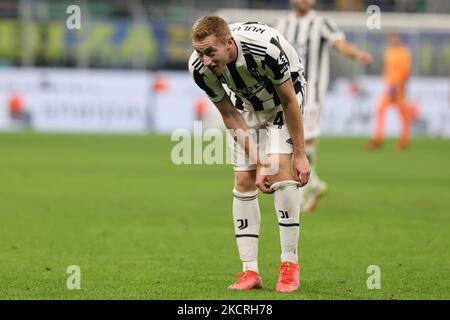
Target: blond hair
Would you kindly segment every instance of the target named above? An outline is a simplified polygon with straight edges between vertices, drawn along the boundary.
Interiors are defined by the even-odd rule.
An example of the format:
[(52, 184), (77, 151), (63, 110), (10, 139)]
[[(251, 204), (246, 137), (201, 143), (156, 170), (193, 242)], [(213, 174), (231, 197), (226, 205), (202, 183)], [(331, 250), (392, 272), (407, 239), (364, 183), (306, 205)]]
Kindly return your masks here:
[(227, 22), (223, 18), (216, 16), (204, 16), (195, 22), (192, 28), (191, 36), (194, 41), (201, 41), (210, 35), (214, 35), (219, 38), (226, 40), (231, 34), (231, 32)]

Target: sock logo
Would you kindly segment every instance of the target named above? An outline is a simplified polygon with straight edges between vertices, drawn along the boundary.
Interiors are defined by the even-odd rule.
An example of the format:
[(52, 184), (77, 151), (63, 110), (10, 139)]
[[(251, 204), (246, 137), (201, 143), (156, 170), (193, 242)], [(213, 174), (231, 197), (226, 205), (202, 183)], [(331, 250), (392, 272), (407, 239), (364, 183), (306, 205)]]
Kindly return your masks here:
[(241, 224), (237, 227), (240, 230), (242, 230), (248, 227), (248, 219), (238, 219), (237, 222)]
[(288, 211), (279, 210), (279, 211), (281, 214), (281, 218), (283, 219), (287, 219), (289, 218), (288, 213)]

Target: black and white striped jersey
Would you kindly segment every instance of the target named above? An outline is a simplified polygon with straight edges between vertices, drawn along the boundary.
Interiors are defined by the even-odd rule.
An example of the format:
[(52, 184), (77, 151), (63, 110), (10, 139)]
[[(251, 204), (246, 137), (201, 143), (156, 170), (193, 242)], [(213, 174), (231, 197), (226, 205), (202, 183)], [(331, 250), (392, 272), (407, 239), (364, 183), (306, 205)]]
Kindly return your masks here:
[(303, 66), (296, 51), (278, 31), (266, 25), (255, 22), (247, 22), (245, 23), (236, 23), (230, 25), (232, 36), (237, 46), (238, 55), (236, 61), (227, 64), (222, 75), (218, 77), (199, 60), (195, 50), (191, 56), (189, 62), (189, 69), (197, 85), (204, 90), (213, 102), (220, 102), (227, 93), (222, 85), (226, 85), (235, 95), (235, 107), (241, 110), (259, 111), (272, 109), (281, 104), (280, 100), (273, 85), (279, 85), (291, 78), (293, 82), (296, 93), (304, 92), (306, 84), (304, 74)]
[(305, 75), (308, 83), (307, 90), (308, 103), (316, 103), (320, 105), (322, 103), (328, 87), (329, 79), (330, 57), (329, 53), (330, 47), (336, 40), (345, 39), (345, 35), (331, 19), (319, 16), (315, 10), (311, 10), (306, 16), (299, 18), (293, 13), (280, 19), (275, 27), (294, 47), (305, 66)]

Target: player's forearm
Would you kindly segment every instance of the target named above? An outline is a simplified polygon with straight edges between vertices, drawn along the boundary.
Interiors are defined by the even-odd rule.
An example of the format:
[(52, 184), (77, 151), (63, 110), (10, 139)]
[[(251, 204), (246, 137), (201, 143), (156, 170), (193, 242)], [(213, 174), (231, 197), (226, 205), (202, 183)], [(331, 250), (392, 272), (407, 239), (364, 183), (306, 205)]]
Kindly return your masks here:
[(222, 101), (215, 103), (216, 106), (221, 114), (224, 123), (229, 132), (235, 140), (242, 146), (249, 157), (257, 163), (258, 163), (258, 155), (256, 145), (253, 140), (249, 133), (247, 125), (244, 119), (235, 107), (232, 102), (227, 95)]
[(294, 101), (290, 103), (283, 104), (283, 109), (285, 114), (285, 118), (287, 123), (292, 140), (294, 152), (294, 156), (302, 156), (306, 154), (305, 149), (304, 135), (303, 124), (303, 120), (299, 106), (297, 102)]
[(350, 42), (346, 40), (338, 40), (337, 42), (336, 40), (334, 47), (342, 54), (346, 56), (355, 60), (357, 60), (361, 52), (357, 47)]

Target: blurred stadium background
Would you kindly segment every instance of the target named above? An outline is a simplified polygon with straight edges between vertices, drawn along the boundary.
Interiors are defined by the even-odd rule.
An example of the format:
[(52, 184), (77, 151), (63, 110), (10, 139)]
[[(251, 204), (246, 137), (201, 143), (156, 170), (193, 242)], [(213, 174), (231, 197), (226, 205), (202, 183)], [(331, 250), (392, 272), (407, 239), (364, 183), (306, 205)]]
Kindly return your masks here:
[[(231, 230), (231, 169), (223, 166), (174, 166), (170, 161), (170, 133), (177, 128), (192, 129), (199, 110), (206, 110), (203, 116), (205, 127), (221, 126), (221, 121), (213, 106), (208, 103), (187, 72), (187, 61), (191, 52), (190, 27), (197, 18), (214, 12), (233, 22), (244, 20), (272, 24), (290, 9), (289, 0), (147, 0), (113, 1), (0, 0), (0, 249), (0, 298), (7, 298), (228, 298), (279, 299), (271, 290), (258, 293), (230, 293), (223, 290), (240, 267)], [(450, 2), (446, 0), (317, 0), (316, 9), (333, 18), (351, 40), (372, 53), (376, 61), (366, 68), (332, 54), (331, 81), (323, 115), (323, 135), (319, 170), (330, 183), (332, 192), (315, 214), (303, 216), (302, 249), (305, 255), (303, 292), (288, 298), (449, 298), (450, 260), (448, 248), (450, 107)], [(373, 154), (364, 151), (364, 141), (372, 134), (376, 103), (382, 89), (381, 72), (386, 33), (397, 31), (413, 50), (413, 70), (407, 93), (414, 115), (412, 148), (401, 154), (389, 147)], [(278, 242), (275, 218), (266, 213), (260, 263), (277, 266)], [(384, 291), (371, 292), (365, 288), (366, 269), (369, 264), (380, 264), (386, 271)], [(65, 289), (66, 266), (79, 263), (83, 273), (82, 290), (75, 292)], [(368, 30), (366, 7), (376, 4), (382, 11), (382, 29)], [(66, 25), (68, 5), (81, 7), (81, 29), (69, 30)], [(392, 138), (399, 134), (399, 121), (395, 110), (389, 110), (386, 130)], [(272, 208), (269, 200), (263, 200), (263, 208)], [(276, 270), (265, 270), (275, 280)], [(198, 283), (199, 272), (206, 278)]]
[[(196, 106), (201, 105), (203, 95), (186, 74), (186, 62), (191, 51), (190, 27), (197, 18), (208, 13), (216, 13), (225, 17), (231, 22), (243, 20), (256, 20), (272, 25), (290, 8), (289, 1), (250, 0), (210, 1), (192, 0), (182, 4), (177, 1), (80, 1), (76, 4), (81, 8), (81, 30), (69, 30), (66, 26), (68, 1), (21, 1), (3, 0), (0, 5), (0, 104), (0, 129), (11, 129), (23, 124), (23, 117), (16, 114), (21, 123), (9, 116), (17, 108), (26, 110), (29, 127), (35, 130), (103, 131), (168, 132), (176, 128), (191, 128)], [(380, 77), (386, 32), (399, 31), (403, 39), (413, 49), (413, 71), (408, 93), (415, 116), (413, 134), (431, 136), (450, 136), (449, 95), (450, 43), (449, 2), (436, 0), (393, 0), (389, 1), (337, 0), (333, 1), (318, 1), (317, 9), (324, 10), (347, 33), (347, 38), (373, 53), (376, 61), (366, 69), (338, 55), (333, 55), (330, 90), (324, 114), (323, 131), (325, 135), (371, 135), (375, 107), (381, 88)], [(368, 30), (366, 7), (373, 4), (379, 5), (382, 13), (382, 29)], [(395, 110), (388, 113), (388, 134), (395, 134), (398, 130)], [(213, 125), (221, 123), (213, 109), (210, 116)]]

